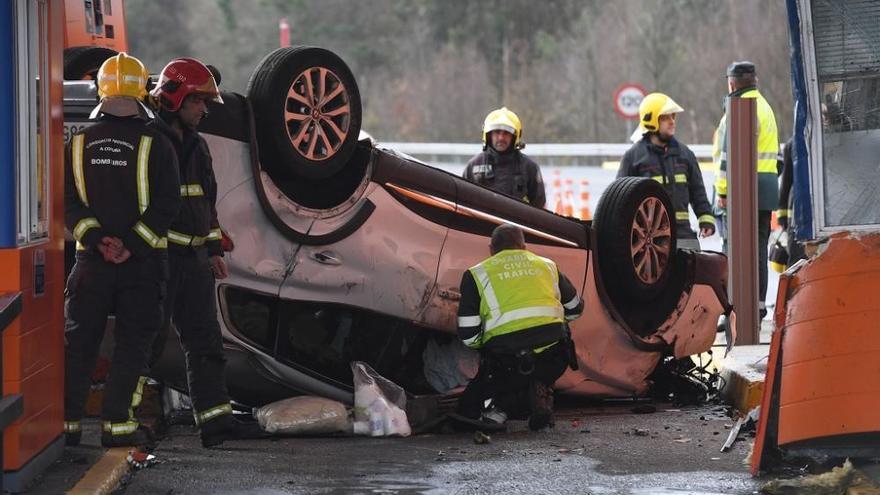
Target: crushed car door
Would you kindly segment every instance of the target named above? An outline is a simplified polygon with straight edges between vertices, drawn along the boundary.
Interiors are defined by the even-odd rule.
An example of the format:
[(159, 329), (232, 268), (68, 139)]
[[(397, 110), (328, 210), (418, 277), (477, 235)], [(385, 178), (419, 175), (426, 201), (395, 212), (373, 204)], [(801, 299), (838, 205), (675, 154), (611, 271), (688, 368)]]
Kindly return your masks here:
[(278, 293), (282, 299), (312, 301), (343, 304), (417, 322), (435, 282), (439, 255), (448, 230), (445, 218), (451, 212), (426, 206), (414, 197), (420, 194), (426, 194), (453, 197), (454, 185), (450, 176), (440, 171), (384, 151), (373, 150), (369, 185), (354, 207), (337, 216), (313, 218), (308, 228), (309, 235), (338, 231), (364, 208), (371, 208), (370, 214), (357, 222), (358, 226), (344, 237), (327, 244), (300, 245), (287, 262), (286, 274)]

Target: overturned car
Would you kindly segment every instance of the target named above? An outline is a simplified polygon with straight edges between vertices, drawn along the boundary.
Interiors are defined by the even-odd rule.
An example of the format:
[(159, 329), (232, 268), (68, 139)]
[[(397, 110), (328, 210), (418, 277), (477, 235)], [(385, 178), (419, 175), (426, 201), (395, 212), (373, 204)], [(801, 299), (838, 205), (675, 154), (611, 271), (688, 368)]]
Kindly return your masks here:
[[(227, 380), (233, 399), (254, 406), (297, 394), (311, 394), (352, 401), (351, 361), (363, 361), (413, 394), (449, 394), (474, 374), (477, 359), (456, 338), (458, 287), (463, 271), (487, 257), (490, 233), (499, 223), (514, 223), (524, 229), (529, 250), (554, 260), (586, 301), (584, 316), (571, 324), (579, 368), (560, 377), (556, 390), (575, 395), (626, 397), (645, 395), (651, 384), (650, 376), (664, 356), (684, 357), (708, 350), (715, 340), (718, 317), (732, 312), (726, 293), (727, 261), (722, 254), (676, 250), (673, 207), (663, 188), (653, 180), (630, 178), (617, 180), (604, 192), (592, 223), (560, 216), (495, 192), (381, 146), (360, 132), (361, 108), (356, 80), (339, 56), (317, 47), (276, 49), (258, 65), (245, 96), (224, 92), (224, 105), (213, 105), (199, 128), (210, 147), (219, 190), (217, 204), (230, 276), (217, 284), (217, 299), (228, 359)], [(66, 128), (87, 125), (84, 118), (96, 101), (90, 82), (65, 82)], [(170, 383), (185, 387), (181, 350), (171, 342), (152, 372)]]

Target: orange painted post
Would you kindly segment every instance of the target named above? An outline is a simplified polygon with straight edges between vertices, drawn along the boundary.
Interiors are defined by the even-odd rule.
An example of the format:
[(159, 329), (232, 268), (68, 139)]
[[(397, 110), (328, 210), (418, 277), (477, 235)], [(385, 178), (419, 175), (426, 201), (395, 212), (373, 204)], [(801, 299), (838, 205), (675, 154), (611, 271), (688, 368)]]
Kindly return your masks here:
[(728, 126), (728, 182), (729, 186), (728, 205), (730, 287), (731, 299), (737, 313), (737, 345), (751, 345), (759, 343), (760, 322), (758, 318), (757, 187), (757, 132), (757, 112), (754, 98), (729, 97), (727, 110)]

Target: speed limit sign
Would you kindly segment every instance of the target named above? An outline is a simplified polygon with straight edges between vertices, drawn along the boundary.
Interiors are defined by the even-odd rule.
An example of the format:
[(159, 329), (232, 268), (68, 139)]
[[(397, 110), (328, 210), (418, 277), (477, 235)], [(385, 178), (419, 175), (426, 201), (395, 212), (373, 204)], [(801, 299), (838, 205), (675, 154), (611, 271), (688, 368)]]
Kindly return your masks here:
[(646, 93), (645, 89), (641, 85), (634, 83), (624, 83), (618, 87), (614, 94), (614, 100), (615, 110), (622, 118), (630, 120), (637, 119), (639, 114), (639, 106)]

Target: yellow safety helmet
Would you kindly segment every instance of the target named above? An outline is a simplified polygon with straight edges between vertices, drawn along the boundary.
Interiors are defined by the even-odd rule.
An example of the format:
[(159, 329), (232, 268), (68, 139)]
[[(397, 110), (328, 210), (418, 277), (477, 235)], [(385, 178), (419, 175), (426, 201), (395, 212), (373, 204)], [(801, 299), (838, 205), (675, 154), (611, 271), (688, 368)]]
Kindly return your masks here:
[(659, 119), (661, 115), (665, 115), (679, 113), (685, 110), (667, 95), (662, 93), (651, 93), (644, 97), (639, 106), (639, 127), (645, 130), (642, 132), (655, 131), (659, 130)]
[(516, 114), (505, 107), (489, 112), (484, 121), (482, 136), (484, 147), (489, 144), (488, 134), (492, 131), (497, 130), (502, 130), (511, 133), (514, 137), (514, 148), (519, 149), (524, 148), (524, 143), (522, 139), (522, 126), (520, 120)]
[(147, 95), (146, 86), (149, 75), (144, 65), (139, 59), (130, 56), (122, 51), (115, 56), (108, 59), (102, 64), (97, 74), (98, 94), (101, 99), (112, 97), (128, 97), (141, 99)]

